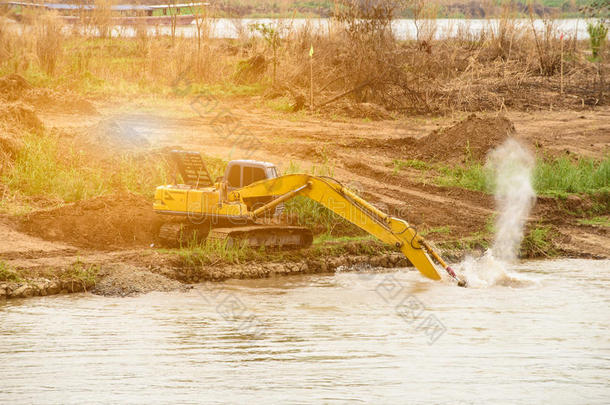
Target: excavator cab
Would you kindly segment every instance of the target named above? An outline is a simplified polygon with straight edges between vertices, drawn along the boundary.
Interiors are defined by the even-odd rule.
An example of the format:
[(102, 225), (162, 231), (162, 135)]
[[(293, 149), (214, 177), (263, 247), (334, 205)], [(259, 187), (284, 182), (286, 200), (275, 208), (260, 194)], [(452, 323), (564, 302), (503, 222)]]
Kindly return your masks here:
[[(229, 192), (244, 187), (261, 180), (273, 179), (278, 177), (278, 173), (275, 165), (269, 162), (250, 160), (233, 160), (228, 163), (224, 175), (216, 179), (216, 183), (225, 183)], [(207, 169), (200, 153), (191, 151), (175, 150), (170, 152), (171, 160), (175, 168), (175, 175), (179, 174), (183, 184), (196, 188), (201, 188), (214, 186), (214, 182), (210, 174)], [(173, 183), (177, 183), (176, 176)]]
[(272, 163), (252, 160), (233, 160), (228, 163), (223, 181), (227, 184), (229, 191), (232, 191), (249, 185), (257, 181), (275, 178), (278, 177), (277, 169)]
[(272, 202), (277, 196), (273, 194), (247, 197), (239, 201), (229, 201), (229, 195), (257, 182), (279, 178), (277, 169), (273, 163), (251, 160), (233, 160), (228, 163), (223, 177), (213, 180), (200, 153), (192, 151), (174, 150), (169, 155), (175, 169), (173, 184), (157, 187), (153, 209), (159, 216), (156, 243), (170, 247), (183, 245), (195, 239), (200, 240), (208, 238), (228, 240), (231, 244), (235, 240), (248, 240), (248, 244), (255, 247), (264, 246), (293, 248), (298, 247), (305, 247), (311, 244), (313, 237), (309, 229), (297, 226), (279, 225), (280, 216), (285, 206), (281, 202), (255, 220), (251, 217), (250, 213)]
[[(250, 160), (233, 160), (228, 163), (225, 173), (224, 180), (228, 192), (236, 190), (247, 186), (258, 181), (273, 179), (278, 177), (278, 172), (275, 165), (269, 162)], [(272, 201), (277, 196), (262, 196), (260, 197), (247, 198), (243, 200), (250, 212)], [(284, 211), (284, 204), (279, 204), (273, 212), (273, 216), (277, 217)]]

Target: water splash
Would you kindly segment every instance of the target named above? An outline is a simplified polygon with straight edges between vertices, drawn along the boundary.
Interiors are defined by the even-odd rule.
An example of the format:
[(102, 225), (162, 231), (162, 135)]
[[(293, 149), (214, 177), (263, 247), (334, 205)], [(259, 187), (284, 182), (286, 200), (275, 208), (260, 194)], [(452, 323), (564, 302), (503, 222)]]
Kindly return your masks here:
[(530, 151), (515, 139), (510, 138), (489, 154), (486, 166), (493, 174), (495, 182), (495, 197), (498, 214), (495, 225), (495, 234), (493, 246), (480, 258), (467, 257), (458, 267), (470, 286), (477, 287), (485, 287), (493, 285), (499, 285), (518, 286), (529, 281), (509, 271), (510, 266), (517, 258), (527, 219), (536, 199), (536, 195), (532, 185), (532, 174), (535, 164), (535, 160)]

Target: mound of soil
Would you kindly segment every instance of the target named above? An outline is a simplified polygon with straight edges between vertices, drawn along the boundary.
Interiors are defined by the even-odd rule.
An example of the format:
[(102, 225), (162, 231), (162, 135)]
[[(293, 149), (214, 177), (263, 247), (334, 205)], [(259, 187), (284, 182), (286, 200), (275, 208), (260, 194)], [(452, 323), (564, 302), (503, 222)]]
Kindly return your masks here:
[(140, 196), (126, 193), (99, 197), (74, 203), (50, 210), (35, 211), (24, 218), (21, 223), (21, 230), (48, 240), (61, 240), (76, 246), (97, 249), (126, 248), (150, 245), (153, 241), (153, 229), (156, 217), (153, 212), (151, 202)]
[(43, 110), (69, 114), (73, 113), (92, 114), (99, 114), (93, 104), (74, 93), (69, 91), (59, 92), (46, 88), (34, 88), (23, 93), (22, 100), (23, 101)]
[(24, 78), (16, 73), (0, 77), (0, 98), (7, 102), (21, 101), (37, 108), (45, 110), (55, 111), (63, 113), (75, 113), (96, 114), (98, 113), (94, 106), (88, 101), (69, 91), (60, 92), (46, 88), (38, 88), (34, 87)]
[(9, 103), (0, 103), (0, 122), (3, 126), (14, 127), (21, 129), (32, 130), (39, 130), (44, 126), (31, 107), (19, 102), (11, 102)]
[(32, 87), (23, 77), (17, 74), (10, 74), (0, 78), (0, 93), (5, 100), (10, 101), (14, 101), (20, 99), (22, 95), (25, 91), (30, 90)]
[(435, 130), (427, 136), (416, 141), (409, 140), (415, 147), (414, 151), (420, 159), (427, 160), (449, 162), (462, 162), (469, 159), (481, 161), (485, 159), (488, 152), (503, 143), (505, 139), (515, 134), (514, 124), (507, 118), (503, 116), (495, 117), (479, 117), (474, 113), (462, 121), (450, 127)]
[(150, 146), (150, 142), (142, 135), (130, 126), (123, 123), (119, 120), (110, 118), (101, 121), (89, 131), (91, 138), (94, 138), (97, 143), (105, 148), (118, 149), (122, 150), (126, 149), (143, 148)]
[(162, 275), (129, 265), (120, 264), (103, 265), (98, 275), (101, 279), (96, 284), (92, 292), (99, 295), (110, 296), (129, 296), (156, 291), (173, 291), (184, 287), (179, 281), (168, 279)]
[(17, 139), (11, 136), (4, 134), (0, 134), (0, 173), (2, 173), (4, 169), (10, 165), (12, 161), (16, 158), (23, 144)]
[(16, 158), (23, 145), (21, 138), (24, 131), (37, 132), (43, 128), (43, 124), (35, 113), (32, 108), (19, 102), (12, 102), (8, 103), (0, 103), (0, 173), (6, 168), (10, 166), (11, 162)]

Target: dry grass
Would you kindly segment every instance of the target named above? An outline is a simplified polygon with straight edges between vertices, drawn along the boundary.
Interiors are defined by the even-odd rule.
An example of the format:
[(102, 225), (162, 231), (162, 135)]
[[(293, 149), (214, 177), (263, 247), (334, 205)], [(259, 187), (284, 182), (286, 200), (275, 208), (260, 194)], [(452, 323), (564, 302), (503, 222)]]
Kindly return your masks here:
[[(362, 1), (342, 0), (343, 7), (325, 30), (314, 29), (310, 23), (296, 30), (290, 22), (272, 28), (281, 31), (282, 40), (273, 46), (262, 38), (245, 34), (251, 28), (243, 27), (241, 39), (231, 40), (212, 39), (213, 13), (202, 15), (195, 38), (152, 36), (147, 30), (138, 27), (133, 37), (104, 38), (84, 36), (74, 30), (71, 34), (61, 34), (57, 20), (49, 16), (38, 19), (21, 34), (0, 26), (0, 73), (19, 73), (36, 85), (62, 87), (89, 94), (170, 93), (185, 95), (207, 88), (222, 89), (223, 94), (248, 94), (262, 90), (267, 97), (291, 98), (298, 106), (307, 106), (309, 91), (309, 48), (313, 44), (315, 49), (313, 75), (315, 103), (317, 108), (334, 100), (374, 103), (397, 112), (436, 114), (460, 111), (501, 110), (507, 108), (523, 110), (564, 106), (573, 108), (608, 103), (608, 97), (599, 90), (608, 60), (608, 49), (603, 49), (596, 63), (590, 60), (589, 44), (568, 33), (561, 39), (554, 20), (547, 19), (542, 29), (520, 19), (516, 10), (504, 7), (498, 27), (492, 26), (475, 35), (460, 21), (455, 37), (439, 40), (434, 38), (436, 27), (434, 17), (418, 22), (419, 40), (397, 41), (392, 31), (391, 22), (401, 8), (401, 2), (375, 2), (379, 7), (361, 8)], [(419, 15), (423, 17), (433, 17), (434, 10), (424, 6)], [(101, 33), (104, 29), (104, 20), (92, 20)], [(234, 90), (241, 86), (249, 86), (249, 90)], [(273, 75), (278, 79), (271, 87)], [(275, 60), (277, 72), (273, 73)]]

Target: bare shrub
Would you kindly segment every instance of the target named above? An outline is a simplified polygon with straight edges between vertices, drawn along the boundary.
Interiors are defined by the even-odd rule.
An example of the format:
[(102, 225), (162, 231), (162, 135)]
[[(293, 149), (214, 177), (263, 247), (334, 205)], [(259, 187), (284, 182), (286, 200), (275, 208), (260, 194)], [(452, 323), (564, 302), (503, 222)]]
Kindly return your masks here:
[(63, 51), (63, 38), (62, 29), (63, 25), (57, 16), (49, 13), (42, 13), (37, 17), (34, 29), (34, 34), (36, 38), (36, 43), (35, 47), (36, 53), (40, 66), (47, 74), (52, 75), (55, 71), (59, 60), (61, 60)]
[(416, 41), (420, 42), (425, 47), (428, 43), (434, 39), (437, 31), (436, 19), (439, 9), (438, 4), (423, 0), (407, 0), (405, 3), (407, 11), (408, 11), (412, 18), (416, 29)]
[(561, 60), (560, 42), (555, 20), (548, 18), (543, 19), (543, 28), (540, 33), (535, 28), (532, 14), (530, 12), (530, 19), (533, 36), (535, 42), (539, 65), (540, 73), (541, 75), (550, 76), (559, 71)]
[(401, 1), (343, 0), (337, 2), (334, 18), (342, 29), (337, 39), (335, 58), (330, 62), (335, 66), (330, 71), (343, 82), (347, 92), (358, 102), (374, 101), (382, 104), (389, 101), (386, 97), (390, 94), (389, 87), (407, 85), (402, 79), (403, 71), (398, 48), (392, 32), (392, 22), (397, 12), (405, 4)]

